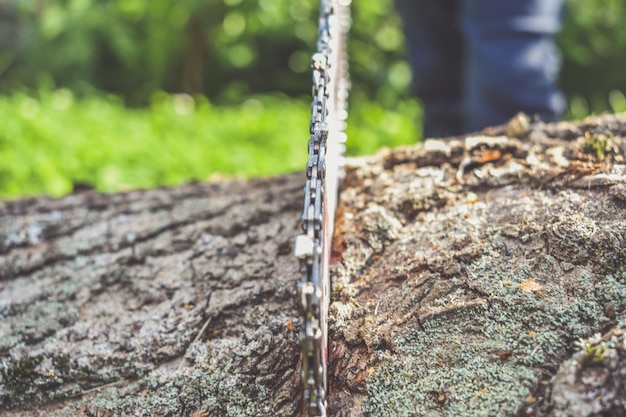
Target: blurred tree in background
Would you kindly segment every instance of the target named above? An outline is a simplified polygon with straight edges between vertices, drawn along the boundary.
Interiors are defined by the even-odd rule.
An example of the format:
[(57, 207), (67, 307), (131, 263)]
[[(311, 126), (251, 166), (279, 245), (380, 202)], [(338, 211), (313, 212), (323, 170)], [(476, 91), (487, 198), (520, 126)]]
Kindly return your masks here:
[[(205, 178), (214, 172), (261, 176), (304, 167), (310, 87), (309, 59), (315, 47), (319, 0), (0, 0), (0, 111), (0, 197), (40, 193), (65, 194), (77, 184), (91, 184), (102, 190), (155, 186)], [(404, 55), (404, 41), (399, 17), (395, 14), (393, 0), (361, 1), (353, 1), (353, 25), (350, 38), (350, 59), (352, 82), (348, 151), (354, 154), (372, 152), (380, 147), (412, 142), (420, 138), (420, 106), (410, 95), (411, 72)], [(626, 79), (623, 75), (626, 62), (626, 0), (569, 0), (565, 26), (560, 39), (564, 62), (561, 83), (570, 101), (570, 117), (579, 118), (591, 112), (626, 111)]]

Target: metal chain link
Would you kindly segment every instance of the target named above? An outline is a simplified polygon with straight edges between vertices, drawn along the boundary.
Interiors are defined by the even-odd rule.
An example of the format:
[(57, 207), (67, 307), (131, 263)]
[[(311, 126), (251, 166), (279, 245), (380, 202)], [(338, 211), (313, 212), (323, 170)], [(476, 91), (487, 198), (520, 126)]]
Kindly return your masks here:
[(304, 407), (310, 416), (326, 416), (327, 370), (327, 313), (330, 296), (329, 262), (339, 181), (343, 174), (346, 134), (347, 102), (350, 85), (348, 71), (346, 45), (351, 22), (350, 17), (350, 0), (321, 0), (317, 51), (312, 57), (312, 118), (310, 124), (310, 138), (308, 144), (309, 159), (306, 168), (305, 198), (301, 224), (304, 233), (296, 237), (294, 255), (299, 259), (301, 276), (298, 286), (299, 303), (303, 319), (301, 330), (303, 399)]

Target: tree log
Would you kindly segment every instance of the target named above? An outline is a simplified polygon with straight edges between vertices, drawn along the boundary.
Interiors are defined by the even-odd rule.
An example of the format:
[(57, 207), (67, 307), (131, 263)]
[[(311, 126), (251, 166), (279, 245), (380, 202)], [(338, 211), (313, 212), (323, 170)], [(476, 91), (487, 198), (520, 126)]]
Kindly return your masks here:
[[(506, 125), (463, 138), (435, 140), (350, 161), (340, 195), (332, 252), (333, 300), (330, 309), (330, 416), (626, 416), (626, 350), (624, 343), (626, 296), (626, 114), (586, 120), (578, 124), (527, 124), (522, 115)], [(300, 416), (299, 323), (295, 288), (300, 275), (291, 251), (301, 212), (303, 173), (274, 178), (187, 185), (175, 188), (114, 194), (78, 193), (59, 199), (39, 198), (0, 203), (0, 413), (4, 416)]]

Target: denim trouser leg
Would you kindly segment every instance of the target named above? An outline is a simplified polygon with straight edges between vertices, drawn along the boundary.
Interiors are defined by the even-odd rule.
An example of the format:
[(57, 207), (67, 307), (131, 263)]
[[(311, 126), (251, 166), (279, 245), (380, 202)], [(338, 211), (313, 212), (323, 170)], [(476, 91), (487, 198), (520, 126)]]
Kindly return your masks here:
[(424, 105), (424, 136), (448, 136), (478, 130), (490, 125), (503, 123), (519, 111), (540, 115), (545, 121), (561, 118), (565, 107), (564, 100), (556, 85), (560, 62), (553, 38), (560, 28), (563, 0), (395, 0), (404, 23), (409, 55), (414, 77), (414, 92)]
[(462, 70), (463, 56), (462, 39), (459, 22), (459, 8), (460, 4), (458, 0), (396, 0), (397, 9), (403, 20), (408, 49), (409, 58), (413, 73), (413, 92), (421, 100), (424, 107), (424, 136), (429, 137), (438, 137), (458, 135), (462, 133), (463, 125), (462, 113), (463, 103), (463, 77)]
[(539, 116), (546, 121), (552, 121), (563, 117), (565, 102), (557, 87), (558, 72), (560, 65), (559, 53), (554, 43), (554, 37), (560, 28), (563, 0), (464, 0), (462, 10), (462, 26), (465, 36), (466, 64), (465, 77), (465, 131), (475, 131), (487, 126), (503, 123), (520, 111)]

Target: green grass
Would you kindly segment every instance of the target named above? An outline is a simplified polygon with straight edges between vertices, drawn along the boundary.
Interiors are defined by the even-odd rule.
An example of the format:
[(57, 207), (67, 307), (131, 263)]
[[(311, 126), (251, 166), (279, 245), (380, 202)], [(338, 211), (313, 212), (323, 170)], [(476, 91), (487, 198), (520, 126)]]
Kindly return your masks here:
[[(67, 89), (52, 91), (43, 91), (36, 95), (17, 93), (0, 97), (0, 199), (47, 194), (55, 197), (70, 193), (76, 184), (86, 184), (105, 192), (179, 184), (193, 180), (205, 180), (215, 173), (251, 177), (277, 174), (303, 169), (307, 156), (308, 125), (310, 114), (308, 99), (293, 99), (278, 94), (247, 98), (238, 106), (216, 106), (203, 97), (156, 94), (149, 107), (140, 109), (127, 108), (120, 99), (110, 96), (92, 96), (78, 99)], [(348, 151), (353, 155), (373, 152), (382, 146), (392, 146), (417, 141), (420, 107), (413, 101), (399, 104), (394, 110), (384, 109), (376, 103), (354, 99), (350, 119)]]

